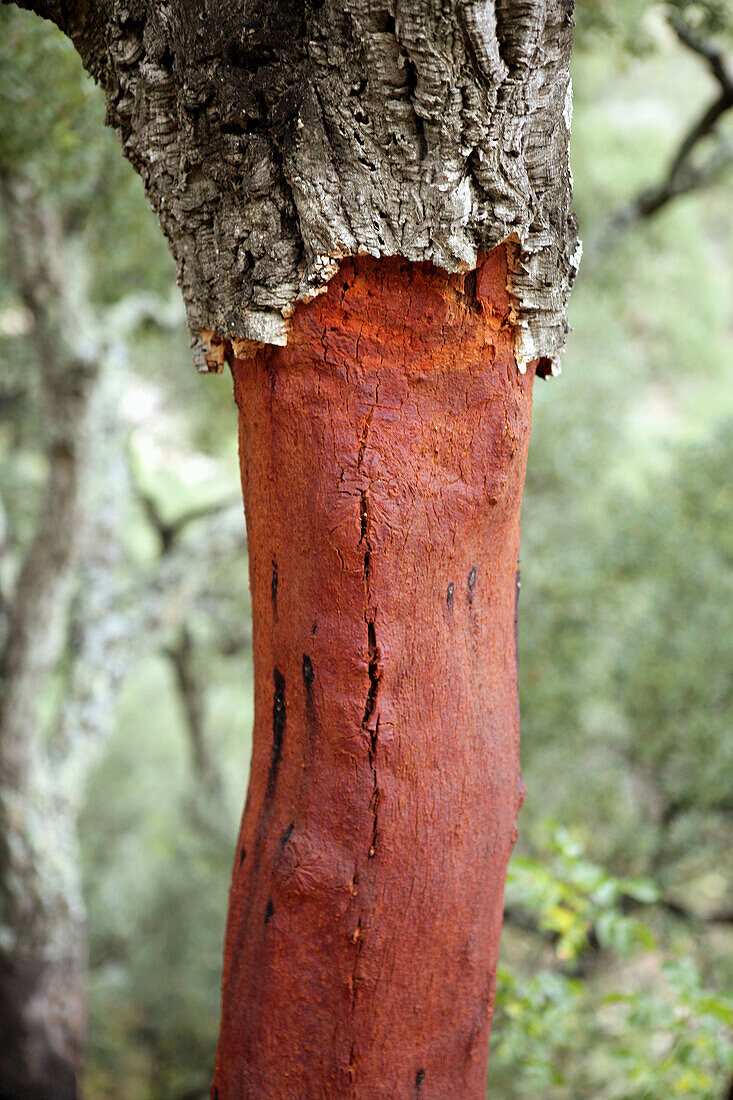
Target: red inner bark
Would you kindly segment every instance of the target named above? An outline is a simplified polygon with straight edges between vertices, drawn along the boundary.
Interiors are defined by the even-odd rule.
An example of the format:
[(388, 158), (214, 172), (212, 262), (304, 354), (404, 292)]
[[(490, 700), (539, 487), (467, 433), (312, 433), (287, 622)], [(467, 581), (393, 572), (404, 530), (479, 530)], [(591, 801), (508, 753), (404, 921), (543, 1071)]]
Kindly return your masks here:
[(290, 343), (233, 363), (247, 522), (254, 629), (255, 721), (251, 775), (235, 864), (225, 949), (222, 1024), (212, 1096), (217, 1098), (406, 1097), (475, 1100), (485, 1095), (487, 1052), (506, 869), (523, 794), (519, 772), (515, 616), (519, 517), (530, 423), (532, 372), (520, 376), (514, 360), (506, 252), (499, 247), (470, 274), (451, 276), (428, 264), (361, 257), (345, 261), (326, 294), (295, 312)]

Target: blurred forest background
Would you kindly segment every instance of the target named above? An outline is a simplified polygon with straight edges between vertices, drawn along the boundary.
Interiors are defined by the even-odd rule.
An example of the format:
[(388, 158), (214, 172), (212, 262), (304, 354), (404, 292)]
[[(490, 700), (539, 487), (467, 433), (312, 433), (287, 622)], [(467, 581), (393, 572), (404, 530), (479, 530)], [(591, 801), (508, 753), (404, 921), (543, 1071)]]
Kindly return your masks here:
[[(521, 555), (520, 670), (524, 777), (529, 790), (510, 876), (488, 1095), (501, 1100), (726, 1100), (733, 1095), (733, 843), (733, 480), (733, 12), (728, 1), (578, 0), (573, 153), (577, 208), (586, 250), (571, 305), (572, 333), (561, 379), (537, 383)], [(220, 962), (231, 859), (247, 779), (252, 701), (246, 546), (238, 477), (235, 410), (228, 375), (200, 377), (193, 370), (170, 258), (137, 178), (103, 125), (104, 105), (69, 43), (35, 18), (5, 6), (0, 11), (0, 642), (4, 694), (0, 706), (1, 801), (14, 826), (0, 842), (0, 950), (23, 952), (23, 940), (65, 944), (87, 967), (86, 1100), (192, 1100), (206, 1093), (218, 1025)]]

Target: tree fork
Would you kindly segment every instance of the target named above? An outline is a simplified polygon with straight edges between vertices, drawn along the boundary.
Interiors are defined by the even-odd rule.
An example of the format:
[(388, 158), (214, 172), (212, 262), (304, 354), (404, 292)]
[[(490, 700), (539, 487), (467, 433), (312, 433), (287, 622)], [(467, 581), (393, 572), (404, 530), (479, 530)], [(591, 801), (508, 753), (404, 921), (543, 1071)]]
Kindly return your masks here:
[(251, 777), (235, 862), (225, 952), (222, 1024), (212, 1096), (218, 1100), (248, 1097), (483, 1097), (505, 877), (523, 791), (519, 773), (515, 606), (520, 507), (528, 442), (533, 371), (521, 375), (515, 364), (506, 247), (499, 246), (468, 275), (449, 275), (428, 263), (362, 257), (345, 261), (323, 296), (295, 311), (288, 348), (269, 347), (233, 364), (247, 521), (254, 628), (255, 720)]

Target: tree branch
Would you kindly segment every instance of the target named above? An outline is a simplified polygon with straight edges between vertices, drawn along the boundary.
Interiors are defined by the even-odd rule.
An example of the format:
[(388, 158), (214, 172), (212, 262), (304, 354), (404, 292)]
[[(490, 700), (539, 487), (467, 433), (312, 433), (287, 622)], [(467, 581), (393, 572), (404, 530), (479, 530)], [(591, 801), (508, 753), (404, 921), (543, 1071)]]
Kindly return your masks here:
[[(62, 772), (70, 800), (83, 784), (79, 777), (88, 771), (89, 763), (98, 754), (113, 720), (114, 708), (110, 705), (126, 675), (142, 655), (161, 648), (164, 636), (171, 630), (179, 630), (192, 603), (203, 599), (216, 562), (238, 553), (244, 539), (240, 513), (221, 504), (207, 508), (204, 528), (183, 546), (173, 541), (159, 560), (154, 576), (130, 576), (120, 559), (128, 502), (135, 494), (121, 441), (123, 428), (110, 401), (105, 432), (106, 460), (120, 462), (118, 473), (100, 478), (100, 497), (94, 509), (95, 521), (85, 557), (86, 583), (81, 594), (77, 625), (80, 641), (60, 722), (53, 744), (54, 760)], [(114, 499), (105, 501), (104, 494), (113, 495)]]
[(730, 91), (733, 87), (733, 74), (729, 67), (728, 60), (721, 49), (715, 44), (697, 35), (680, 19), (673, 16), (668, 16), (668, 22), (681, 42), (707, 62), (714, 77), (720, 84), (723, 91)]
[(173, 548), (180, 536), (189, 525), (199, 520), (211, 517), (227, 510), (235, 505), (239, 506), (238, 498), (228, 497), (212, 503), (195, 506), (179, 515), (172, 520), (166, 520), (163, 516), (158, 502), (153, 495), (136, 483), (133, 490), (148, 520), (160, 539), (162, 555), (168, 554)]
[[(733, 924), (733, 911), (722, 910), (708, 914), (699, 914), (671, 898), (660, 898), (652, 903), (641, 902), (625, 894), (619, 901), (620, 910), (624, 913), (633, 913), (642, 908), (657, 908), (692, 924), (708, 926)], [(504, 923), (509, 924), (522, 931), (528, 932), (540, 937), (553, 945), (559, 940), (559, 933), (541, 928), (537, 918), (537, 914), (521, 906), (507, 906), (504, 911)], [(588, 944), (592, 954), (599, 954), (602, 949), (595, 927), (592, 923), (587, 932)]]
[(175, 644), (164, 647), (163, 651), (172, 664), (191, 745), (195, 773), (201, 787), (206, 794), (215, 797), (221, 793), (221, 782), (207, 745), (204, 718), (204, 703), (202, 685), (196, 673), (193, 637), (188, 623), (184, 621)]
[(16, 288), (34, 317), (32, 332), (41, 374), (41, 397), (45, 406), (45, 449), (48, 473), (33, 537), (26, 552), (10, 604), (7, 639), (0, 657), (0, 783), (14, 790), (25, 789), (38, 735), (38, 714), (47, 676), (62, 650), (62, 623), (69, 603), (72, 561), (78, 544), (91, 402), (97, 381), (101, 349), (87, 325), (77, 288), (69, 275), (57, 221), (51, 210), (44, 206), (34, 188), (27, 180), (0, 174), (0, 192), (7, 215), (8, 231)]
[(697, 913), (673, 899), (667, 898), (661, 898), (655, 904), (670, 914), (693, 923), (707, 925), (720, 924), (724, 925), (733, 924), (733, 911), (723, 910), (703, 915)]
[(698, 145), (705, 139), (714, 135), (720, 118), (733, 107), (733, 71), (722, 50), (713, 43), (696, 35), (679, 20), (669, 17), (669, 23), (681, 43), (707, 62), (713, 76), (720, 85), (720, 92), (683, 135), (661, 181), (644, 189), (611, 216), (596, 245), (607, 243), (638, 221), (653, 216), (675, 199), (692, 191), (701, 189), (714, 181), (724, 167), (733, 162), (733, 143), (721, 139), (717, 149), (701, 164), (694, 164), (690, 159)]

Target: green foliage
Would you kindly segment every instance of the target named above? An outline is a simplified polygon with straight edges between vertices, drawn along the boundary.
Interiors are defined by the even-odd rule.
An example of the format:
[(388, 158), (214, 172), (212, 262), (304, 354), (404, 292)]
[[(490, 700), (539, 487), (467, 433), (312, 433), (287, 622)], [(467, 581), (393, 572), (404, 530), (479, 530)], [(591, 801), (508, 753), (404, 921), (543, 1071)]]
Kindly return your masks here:
[(575, 960), (588, 950), (591, 934), (601, 948), (611, 948), (621, 955), (627, 955), (635, 946), (654, 947), (655, 940), (647, 927), (640, 921), (623, 913), (619, 906), (626, 899), (648, 903), (657, 900), (657, 889), (651, 881), (643, 877), (616, 877), (603, 868), (583, 858), (585, 847), (565, 828), (557, 825), (548, 832), (545, 848), (540, 858), (518, 855), (512, 860), (506, 887), (506, 898), (510, 910), (515, 906), (537, 916), (539, 930), (553, 936), (557, 958), (567, 961)]
[(655, 28), (665, 18), (682, 23), (690, 30), (702, 35), (718, 37), (729, 40), (733, 34), (733, 8), (728, 0), (577, 0), (575, 13), (577, 26), (576, 39), (581, 48), (602, 42), (622, 47), (625, 53), (631, 56), (642, 56), (654, 49), (658, 38)]
[(581, 981), (548, 969), (543, 969), (531, 977), (522, 977), (518, 972), (501, 966), (498, 970), (492, 1045), (490, 1055), (489, 1096), (520, 1097), (535, 1095), (549, 1097), (566, 1083), (565, 1060), (571, 1056), (585, 1004), (584, 1000), (585, 988)]
[[(583, 1100), (590, 1095), (601, 1100), (667, 1100), (671, 1097), (717, 1100), (733, 1068), (733, 1050), (730, 1039), (733, 1022), (733, 998), (706, 988), (697, 966), (689, 956), (664, 958), (656, 948), (656, 937), (641, 920), (627, 916), (623, 903), (633, 899), (651, 919), (658, 892), (648, 878), (620, 879), (587, 859), (583, 846), (571, 838), (567, 830), (556, 825), (548, 829), (546, 841), (551, 857), (514, 859), (507, 886), (508, 911), (521, 904), (525, 918), (535, 918), (537, 931), (552, 938), (552, 956), (535, 970), (499, 968), (488, 1094), (510, 1100), (539, 1095), (549, 1100)], [(593, 967), (613, 976), (601, 982), (592, 980)], [(566, 973), (570, 961), (578, 973)]]
[(129, 681), (119, 707), (119, 727), (91, 787), (81, 825), (85, 842), (86, 890), (90, 931), (90, 1036), (87, 1093), (96, 1100), (118, 1100), (120, 1096), (158, 1100), (178, 1097), (198, 1082), (205, 1082), (212, 1067), (218, 1027), (221, 957), (228, 891), (252, 715), (250, 692), (232, 692), (231, 687), (242, 676), (242, 654), (223, 664), (208, 653), (207, 667), (219, 681), (208, 697), (214, 758), (231, 762), (232, 775), (226, 778), (221, 806), (207, 806), (197, 786), (170, 668), (160, 657), (141, 663)]
[(699, 975), (687, 959), (668, 962), (655, 977), (656, 992), (611, 993), (598, 999), (591, 985), (544, 968), (526, 979), (504, 968), (499, 970), (493, 1046), (490, 1067), (488, 1095), (511, 1100), (539, 1095), (549, 1100), (585, 1100), (590, 1095), (601, 1100), (668, 1100), (671, 1096), (692, 1100), (719, 1100), (733, 1069), (730, 1035), (733, 1022), (733, 999), (704, 988)]
[[(103, 94), (82, 71), (77, 53), (70, 41), (49, 23), (4, 4), (0, 8), (0, 171), (17, 173), (31, 180), (36, 188), (55, 205), (69, 234), (83, 239), (92, 267), (91, 291), (93, 300), (106, 303), (118, 301), (121, 287), (163, 292), (170, 288), (175, 269), (153, 215), (148, 211), (140, 180), (121, 158), (117, 136), (104, 128), (105, 108)], [(12, 283), (12, 272), (5, 276)]]
[(629, 54), (645, 53), (650, 47), (650, 40), (644, 25), (644, 19), (652, 11), (658, 10), (659, 6), (654, 0), (625, 0), (621, 3), (616, 0), (577, 0), (575, 12), (576, 24), (576, 41), (581, 45), (589, 45), (599, 41), (619, 42)]
[(591, 1095), (599, 1100), (667, 1100), (674, 1096), (690, 1100), (718, 1100), (733, 1069), (730, 1035), (733, 1024), (733, 998), (705, 989), (698, 971), (688, 958), (666, 962), (655, 976), (655, 991), (613, 992), (599, 997), (591, 984), (545, 968), (528, 978), (502, 967), (499, 971), (488, 1094), (511, 1100), (539, 1095), (549, 1100), (584, 1100)]
[[(523, 765), (530, 796), (523, 813), (524, 831), (532, 833), (538, 813), (584, 824), (596, 857), (624, 876), (653, 868), (663, 888), (701, 913), (728, 905), (730, 885), (706, 895), (710, 875), (729, 881), (729, 841), (733, 702), (727, 689), (732, 653), (727, 614), (731, 596), (730, 511), (730, 426), (733, 398), (729, 343), (733, 234), (728, 195), (715, 191), (677, 201), (654, 222), (641, 224), (613, 247), (589, 255), (570, 301), (574, 330), (565, 364), (567, 383), (537, 386), (528, 478), (523, 512), (520, 653)], [(669, 125), (689, 106), (691, 81), (706, 78), (696, 60), (670, 43), (667, 51), (618, 72), (606, 50), (588, 47), (576, 57), (575, 168), (581, 224), (590, 236), (609, 209), (664, 168)]]
[(100, 138), (99, 129), (104, 117), (99, 95), (80, 70), (79, 60), (72, 44), (58, 31), (38, 19), (22, 15), (16, 10), (5, 5), (0, 10), (0, 153), (4, 171), (19, 171), (61, 198), (81, 187), (91, 192), (98, 185), (100, 172), (111, 162), (111, 142)]
[[(603, 562), (620, 595), (611, 617), (622, 616), (626, 644), (616, 649), (611, 666), (611, 690), (623, 694), (623, 711), (629, 735), (623, 749), (633, 764), (651, 775), (667, 814), (676, 816), (688, 809), (733, 809), (730, 780), (733, 769), (733, 745), (728, 735), (732, 714), (729, 670), (733, 662), (733, 636), (730, 630), (730, 609), (733, 604), (733, 543), (730, 520), (733, 510), (733, 488), (726, 474), (733, 460), (733, 423), (725, 420), (705, 443), (685, 447), (669, 473), (653, 478), (647, 504), (629, 521), (628, 498), (620, 500), (619, 512), (626, 516), (613, 534)], [(655, 562), (654, 571), (640, 571), (637, 562)]]
[(692, 30), (705, 35), (723, 35), (729, 38), (733, 33), (733, 11), (729, 0), (667, 0), (666, 7), (674, 17), (679, 19)]
[[(733, 998), (712, 992), (703, 987), (700, 972), (689, 957), (667, 962), (663, 968), (663, 979), (659, 992), (614, 993), (606, 996), (605, 1003), (621, 1009), (616, 1019), (612, 1056), (622, 1081), (628, 1082), (618, 1090), (619, 1100), (666, 1100), (670, 1097), (694, 1097), (698, 1100), (719, 1100), (721, 1085), (733, 1071), (733, 1047), (730, 1040), (733, 1027)], [(629, 1041), (629, 1037), (640, 1034), (645, 1035), (645, 1047)], [(657, 1052), (653, 1059), (649, 1057), (648, 1050)]]

